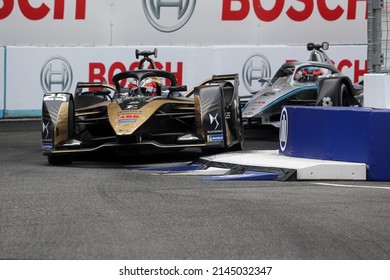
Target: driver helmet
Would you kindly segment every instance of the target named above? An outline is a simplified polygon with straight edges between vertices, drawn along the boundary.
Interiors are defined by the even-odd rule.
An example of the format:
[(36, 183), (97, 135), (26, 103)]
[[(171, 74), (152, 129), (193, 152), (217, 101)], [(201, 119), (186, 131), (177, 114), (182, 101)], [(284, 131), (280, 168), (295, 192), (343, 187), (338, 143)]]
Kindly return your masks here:
[(297, 80), (301, 82), (310, 81), (316, 81), (318, 77), (324, 74), (323, 70), (320, 68), (309, 66), (311, 67), (306, 67), (298, 71), (297, 72), (295, 78)]
[(130, 84), (129, 86), (129, 90), (130, 96), (136, 96), (138, 93), (138, 85), (137, 80), (133, 80)]
[(150, 77), (143, 79), (140, 84), (140, 89), (142, 94), (146, 96), (152, 96), (161, 95), (161, 80), (157, 77)]
[(120, 92), (120, 95), (122, 98), (135, 97), (138, 95), (138, 85), (137, 80), (132, 80), (129, 84), (128, 88), (122, 88)]

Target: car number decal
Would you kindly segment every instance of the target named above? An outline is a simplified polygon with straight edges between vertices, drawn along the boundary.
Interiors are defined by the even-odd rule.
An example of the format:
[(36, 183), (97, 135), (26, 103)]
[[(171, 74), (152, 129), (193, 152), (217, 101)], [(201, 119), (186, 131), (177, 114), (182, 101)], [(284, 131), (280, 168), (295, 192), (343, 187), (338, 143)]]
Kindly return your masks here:
[(61, 101), (65, 102), (69, 99), (68, 98), (66, 94), (58, 93), (54, 93), (50, 94), (46, 94), (44, 97), (44, 101)]

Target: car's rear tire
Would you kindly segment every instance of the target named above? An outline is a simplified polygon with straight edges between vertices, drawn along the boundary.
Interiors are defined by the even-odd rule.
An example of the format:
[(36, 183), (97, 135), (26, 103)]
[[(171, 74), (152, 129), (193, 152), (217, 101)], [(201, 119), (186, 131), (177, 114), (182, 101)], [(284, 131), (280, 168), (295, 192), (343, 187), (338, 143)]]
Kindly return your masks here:
[(346, 86), (345, 82), (341, 82), (339, 86), (338, 93), (339, 91), (340, 101), (340, 106), (349, 106), (349, 98), (348, 100), (349, 95), (349, 91), (347, 85)]
[(239, 105), (240, 102), (237, 102), (237, 104), (235, 104), (235, 110), (233, 113), (233, 117), (236, 118), (236, 135), (237, 139), (239, 142), (231, 147), (229, 150), (232, 151), (242, 151), (244, 148), (244, 135), (243, 122), (242, 113), (241, 109)]

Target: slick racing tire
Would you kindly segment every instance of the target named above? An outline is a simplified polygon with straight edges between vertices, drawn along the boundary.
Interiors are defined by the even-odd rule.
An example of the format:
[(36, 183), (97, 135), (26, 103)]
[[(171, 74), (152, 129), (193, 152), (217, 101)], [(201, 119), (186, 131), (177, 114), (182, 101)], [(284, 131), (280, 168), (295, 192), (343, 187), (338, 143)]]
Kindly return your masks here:
[(339, 86), (338, 91), (340, 99), (340, 106), (349, 106), (349, 98), (348, 100), (349, 95), (349, 91), (347, 85), (346, 86), (345, 82), (341, 82)]
[(233, 117), (237, 118), (237, 125), (236, 132), (237, 138), (239, 142), (231, 147), (229, 150), (232, 151), (242, 151), (244, 148), (244, 134), (243, 125), (242, 112), (240, 107), (238, 102), (238, 104), (235, 104), (235, 111), (233, 115)]

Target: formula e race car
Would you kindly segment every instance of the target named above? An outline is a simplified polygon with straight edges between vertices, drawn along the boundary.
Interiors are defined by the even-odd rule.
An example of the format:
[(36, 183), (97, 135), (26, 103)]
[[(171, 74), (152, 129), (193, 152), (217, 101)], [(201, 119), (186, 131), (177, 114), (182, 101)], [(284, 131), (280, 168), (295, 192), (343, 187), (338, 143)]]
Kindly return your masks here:
[(238, 90), (239, 74), (215, 75), (189, 90), (184, 86), (178, 85), (176, 77), (173, 73), (156, 69), (154, 60), (150, 56), (157, 57), (157, 50), (140, 52), (136, 50), (136, 57), (143, 56), (137, 70), (122, 72), (113, 76), (113, 85), (97, 82), (82, 82), (78, 83), (74, 94), (68, 93), (47, 93), (43, 96), (42, 119), (42, 138), (43, 154), (48, 157), (49, 164), (71, 164), (73, 155), (111, 149), (123, 149), (131, 151), (154, 148), (178, 150), (190, 147), (196, 147), (207, 153), (216, 153), (231, 150), (241, 150), (243, 146), (243, 135), (242, 120)]
[(308, 61), (302, 61), (288, 62), (282, 65), (271, 80), (261, 79), (259, 81), (267, 85), (251, 96), (245, 103), (244, 99), (249, 97), (243, 97), (243, 111), (242, 114), (245, 122), (249, 124), (271, 125), (276, 127), (280, 127), (280, 114), (283, 106), (288, 105), (317, 106), (360, 106), (362, 103), (362, 88), (358, 85), (353, 85), (349, 78), (338, 71), (324, 51), (328, 49), (329, 44), (325, 42), (321, 44), (308, 43), (307, 48), (311, 53)]

